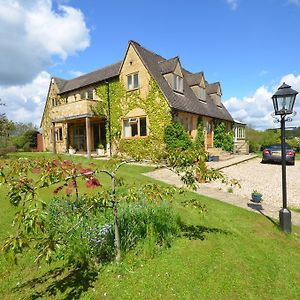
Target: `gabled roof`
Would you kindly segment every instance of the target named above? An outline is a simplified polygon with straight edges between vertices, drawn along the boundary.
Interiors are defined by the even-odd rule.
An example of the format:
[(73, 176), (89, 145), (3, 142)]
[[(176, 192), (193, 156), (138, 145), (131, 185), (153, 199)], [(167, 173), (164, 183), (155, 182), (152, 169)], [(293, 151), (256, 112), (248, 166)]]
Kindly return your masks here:
[(67, 82), (68, 81), (57, 77), (53, 77), (54, 80), (58, 88), (59, 92), (63, 89), (64, 86)]
[(166, 60), (160, 61), (159, 64), (160, 69), (162, 74), (165, 74), (174, 72), (176, 67), (179, 62), (179, 59), (177, 55), (176, 57)]
[(208, 95), (209, 94), (218, 94), (221, 93), (219, 94), (223, 93), (221, 91), (221, 86), (219, 82), (215, 82), (215, 83), (208, 84), (206, 87)]
[(163, 76), (160, 69), (159, 62), (165, 59), (141, 46), (137, 43), (133, 41), (129, 42), (133, 45), (142, 61), (150, 73), (157, 83), (168, 102), (171, 108), (176, 109), (174, 110), (184, 111), (196, 114), (207, 116), (224, 120), (233, 121), (231, 116), (223, 104), (219, 107), (215, 104), (211, 98), (207, 94), (206, 102), (199, 101), (198, 99), (189, 85), (184, 75), (183, 80), (183, 86), (184, 92), (181, 94), (174, 92), (168, 83)]
[(92, 72), (70, 80), (65, 80), (65, 81), (64, 85), (60, 88), (59, 87), (60, 93), (60, 94), (73, 90), (86, 86), (90, 85), (94, 83), (102, 81), (119, 75), (119, 70), (121, 63), (122, 62), (118, 62), (116, 63), (108, 66), (101, 69), (96, 70)]
[(186, 76), (187, 82), (189, 86), (191, 86), (200, 85), (202, 80), (203, 80), (204, 76), (203, 72), (198, 72), (200, 73), (187, 73)]

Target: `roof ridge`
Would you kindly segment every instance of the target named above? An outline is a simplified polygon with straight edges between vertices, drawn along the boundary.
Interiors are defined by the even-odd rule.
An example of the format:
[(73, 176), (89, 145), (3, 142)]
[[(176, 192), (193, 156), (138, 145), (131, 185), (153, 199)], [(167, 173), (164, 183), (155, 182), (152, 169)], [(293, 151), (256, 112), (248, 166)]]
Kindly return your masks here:
[(157, 57), (161, 58), (163, 60), (167, 60), (167, 59), (156, 53), (151, 50), (148, 49), (143, 46), (142, 46), (138, 43), (134, 41), (131, 40), (131, 42), (132, 42), (137, 45), (145, 51), (148, 51), (146, 52), (153, 54), (151, 55), (155, 55)]
[(165, 59), (158, 62), (159, 64), (162, 63), (174, 60), (178, 59), (176, 60), (180, 60), (179, 56), (174, 56), (176, 57), (173, 57), (169, 59)]
[(51, 77), (54, 79), (64, 80), (62, 81), (67, 81), (69, 80), (65, 79), (55, 76)]
[(70, 81), (75, 79), (82, 78), (91, 74), (99, 71), (104, 70), (118, 64), (122, 62), (123, 61), (118, 61), (118, 62), (108, 65), (107, 65), (104, 67), (96, 69), (90, 72), (84, 74), (77, 77), (72, 78), (72, 79), (67, 80), (65, 81)]

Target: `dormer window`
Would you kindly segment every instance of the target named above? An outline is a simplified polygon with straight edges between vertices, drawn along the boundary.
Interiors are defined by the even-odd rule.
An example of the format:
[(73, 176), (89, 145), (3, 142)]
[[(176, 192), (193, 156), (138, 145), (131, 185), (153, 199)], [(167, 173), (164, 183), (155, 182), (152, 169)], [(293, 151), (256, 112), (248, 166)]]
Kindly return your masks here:
[(127, 75), (127, 89), (129, 90), (133, 90), (138, 88), (139, 86), (139, 82), (138, 73), (135, 73)]
[(174, 74), (173, 75), (173, 89), (178, 92), (183, 93), (183, 78), (178, 75)]
[(200, 87), (199, 88), (199, 93), (198, 98), (201, 100), (205, 101), (206, 99), (206, 93), (204, 88)]

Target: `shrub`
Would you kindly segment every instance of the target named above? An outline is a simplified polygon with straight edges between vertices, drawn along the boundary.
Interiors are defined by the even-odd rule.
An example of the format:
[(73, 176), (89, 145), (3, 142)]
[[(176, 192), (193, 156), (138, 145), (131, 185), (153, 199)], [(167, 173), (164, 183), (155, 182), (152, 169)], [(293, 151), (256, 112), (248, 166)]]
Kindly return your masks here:
[(192, 144), (192, 142), (188, 134), (183, 127), (179, 122), (175, 122), (165, 127), (164, 139), (166, 146), (167, 151), (179, 149), (185, 150), (189, 148)]
[(107, 218), (105, 213), (106, 212), (100, 209), (97, 212), (82, 214), (86, 210), (85, 201), (84, 197), (73, 203), (69, 198), (55, 198), (50, 202), (48, 210), (47, 228), (50, 236), (61, 244), (61, 248), (56, 250), (56, 255), (57, 259), (62, 259), (68, 261), (69, 263), (84, 264), (88, 264), (90, 260), (99, 261), (108, 261), (112, 259), (114, 255), (114, 245), (113, 224), (111, 217)]
[[(92, 261), (97, 262), (105, 262), (113, 260), (115, 253), (113, 221), (113, 216), (110, 210), (99, 208), (97, 211), (82, 213), (88, 209), (85, 204), (86, 200), (84, 197), (73, 203), (69, 198), (54, 198), (51, 202), (48, 209), (47, 229), (53, 240), (58, 241), (61, 246), (56, 251), (56, 258), (65, 260), (71, 263), (85, 265)], [(167, 201), (162, 201), (158, 204), (142, 198), (146, 196), (141, 192), (141, 199), (135, 202), (121, 202), (119, 208), (119, 230), (120, 234), (122, 251), (125, 253), (132, 249), (140, 242), (148, 242), (147, 246), (152, 254), (157, 246), (170, 245), (172, 238), (179, 232), (179, 219)]]

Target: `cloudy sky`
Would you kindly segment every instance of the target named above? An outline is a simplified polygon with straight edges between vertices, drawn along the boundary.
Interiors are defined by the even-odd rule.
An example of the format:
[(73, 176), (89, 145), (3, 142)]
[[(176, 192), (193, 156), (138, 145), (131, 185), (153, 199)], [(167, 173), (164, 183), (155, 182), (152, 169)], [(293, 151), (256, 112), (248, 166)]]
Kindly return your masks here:
[[(178, 0), (167, 1), (159, 0), (104, 1), (90, 0), (0, 0), (0, 97), (6, 104), (5, 111), (10, 119), (21, 122), (32, 122), (39, 125), (51, 76), (69, 79), (120, 60), (124, 54), (128, 40), (133, 39), (149, 49), (167, 58), (179, 55), (183, 66), (190, 71), (204, 71), (206, 79), (210, 82), (220, 81), (222, 85), (223, 102), (235, 118), (259, 129), (276, 127), (271, 116), (272, 106), (270, 98), (283, 80), (300, 92), (300, 44), (299, 39), (300, 17), (300, 0), (187, 0), (183, 2)], [(296, 108), (298, 114), (291, 125), (300, 126), (300, 95)]]

